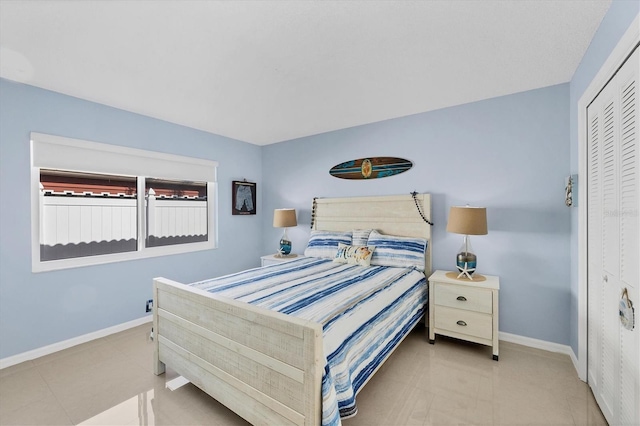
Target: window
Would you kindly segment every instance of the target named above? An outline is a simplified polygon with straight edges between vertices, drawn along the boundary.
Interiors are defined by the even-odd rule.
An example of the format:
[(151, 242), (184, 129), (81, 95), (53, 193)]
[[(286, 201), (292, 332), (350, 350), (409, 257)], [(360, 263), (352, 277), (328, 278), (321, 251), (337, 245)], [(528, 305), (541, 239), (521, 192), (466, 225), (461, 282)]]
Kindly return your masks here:
[(207, 220), (207, 191), (206, 182), (185, 182), (146, 178), (145, 189), (147, 203), (146, 210), (147, 225), (146, 246), (153, 247), (202, 241), (207, 241), (208, 237)]
[(45, 169), (40, 169), (40, 261), (48, 261), (133, 251), (137, 251), (137, 181), (135, 177), (114, 176)]
[(215, 218), (216, 162), (41, 134), (31, 133), (32, 169), (32, 270), (36, 272), (194, 251), (214, 248), (216, 240)]

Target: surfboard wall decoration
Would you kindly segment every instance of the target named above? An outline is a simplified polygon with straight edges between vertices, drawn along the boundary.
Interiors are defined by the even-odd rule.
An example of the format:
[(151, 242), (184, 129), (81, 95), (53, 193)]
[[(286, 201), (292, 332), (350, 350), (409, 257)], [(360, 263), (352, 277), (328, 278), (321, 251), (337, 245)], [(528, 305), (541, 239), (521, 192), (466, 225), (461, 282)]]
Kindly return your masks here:
[(412, 167), (412, 162), (403, 158), (391, 157), (372, 157), (353, 160), (338, 164), (331, 168), (329, 172), (332, 176), (343, 179), (348, 179), (363, 180), (381, 178), (392, 176), (402, 173), (408, 170)]

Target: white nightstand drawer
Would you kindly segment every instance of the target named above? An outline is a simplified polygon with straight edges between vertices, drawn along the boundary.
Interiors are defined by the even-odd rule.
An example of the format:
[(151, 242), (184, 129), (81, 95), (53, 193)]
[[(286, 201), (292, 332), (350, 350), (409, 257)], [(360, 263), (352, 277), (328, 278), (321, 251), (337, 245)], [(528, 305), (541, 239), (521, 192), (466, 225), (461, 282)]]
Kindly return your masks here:
[(458, 279), (456, 273), (439, 270), (429, 276), (429, 342), (434, 345), (437, 334), (449, 336), (493, 347), (493, 360), (498, 361), (499, 355), (498, 325), (499, 293), (500, 285), (498, 276), (474, 276), (475, 280)]
[(491, 315), (451, 308), (443, 306), (435, 306), (435, 328), (440, 329), (447, 330), (468, 335), (491, 340), (493, 336), (492, 333), (493, 321)]
[(492, 314), (492, 294), (490, 290), (475, 288), (469, 286), (465, 286), (437, 283), (435, 285), (435, 302), (437, 305), (446, 306), (454, 308)]

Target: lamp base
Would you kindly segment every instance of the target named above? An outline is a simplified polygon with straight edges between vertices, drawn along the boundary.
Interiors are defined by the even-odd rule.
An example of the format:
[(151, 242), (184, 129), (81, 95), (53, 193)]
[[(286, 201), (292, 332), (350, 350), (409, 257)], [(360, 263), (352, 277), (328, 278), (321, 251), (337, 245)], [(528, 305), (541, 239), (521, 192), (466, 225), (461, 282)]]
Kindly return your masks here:
[(460, 274), (459, 277), (466, 276), (469, 280), (473, 280), (472, 276), (476, 269), (477, 261), (476, 255), (468, 251), (463, 251), (458, 253), (456, 259), (456, 267)]
[(467, 264), (466, 263), (463, 267), (457, 266), (457, 270), (461, 273), (458, 274), (458, 278), (463, 277), (465, 277), (469, 279), (469, 280), (473, 280), (472, 274), (473, 275), (475, 271), (475, 268), (469, 268)]
[(291, 241), (287, 240), (283, 238), (280, 241), (279, 251), (278, 252), (282, 255), (288, 255), (291, 253), (292, 245)]

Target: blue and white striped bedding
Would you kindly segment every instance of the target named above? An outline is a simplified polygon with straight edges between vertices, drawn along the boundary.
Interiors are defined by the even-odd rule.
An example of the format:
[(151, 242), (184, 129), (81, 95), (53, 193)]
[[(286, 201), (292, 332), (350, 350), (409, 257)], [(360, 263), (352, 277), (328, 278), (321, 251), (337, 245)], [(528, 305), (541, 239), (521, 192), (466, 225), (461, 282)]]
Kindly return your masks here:
[(305, 257), (288, 262), (271, 265), (192, 284), (200, 289), (269, 309), (292, 315), (322, 324), (324, 352), (326, 359), (322, 383), (323, 411), (323, 425), (339, 425), (341, 417), (349, 417), (357, 414), (356, 395), (372, 374), (423, 315), (427, 298), (427, 287), (424, 273), (411, 268), (400, 268), (380, 266), (364, 266), (336, 263), (328, 259)]
[(375, 230), (371, 231), (366, 245), (376, 247), (370, 262), (373, 265), (413, 268), (425, 271), (425, 252), (427, 249), (427, 240), (422, 238), (404, 237), (381, 234)]

